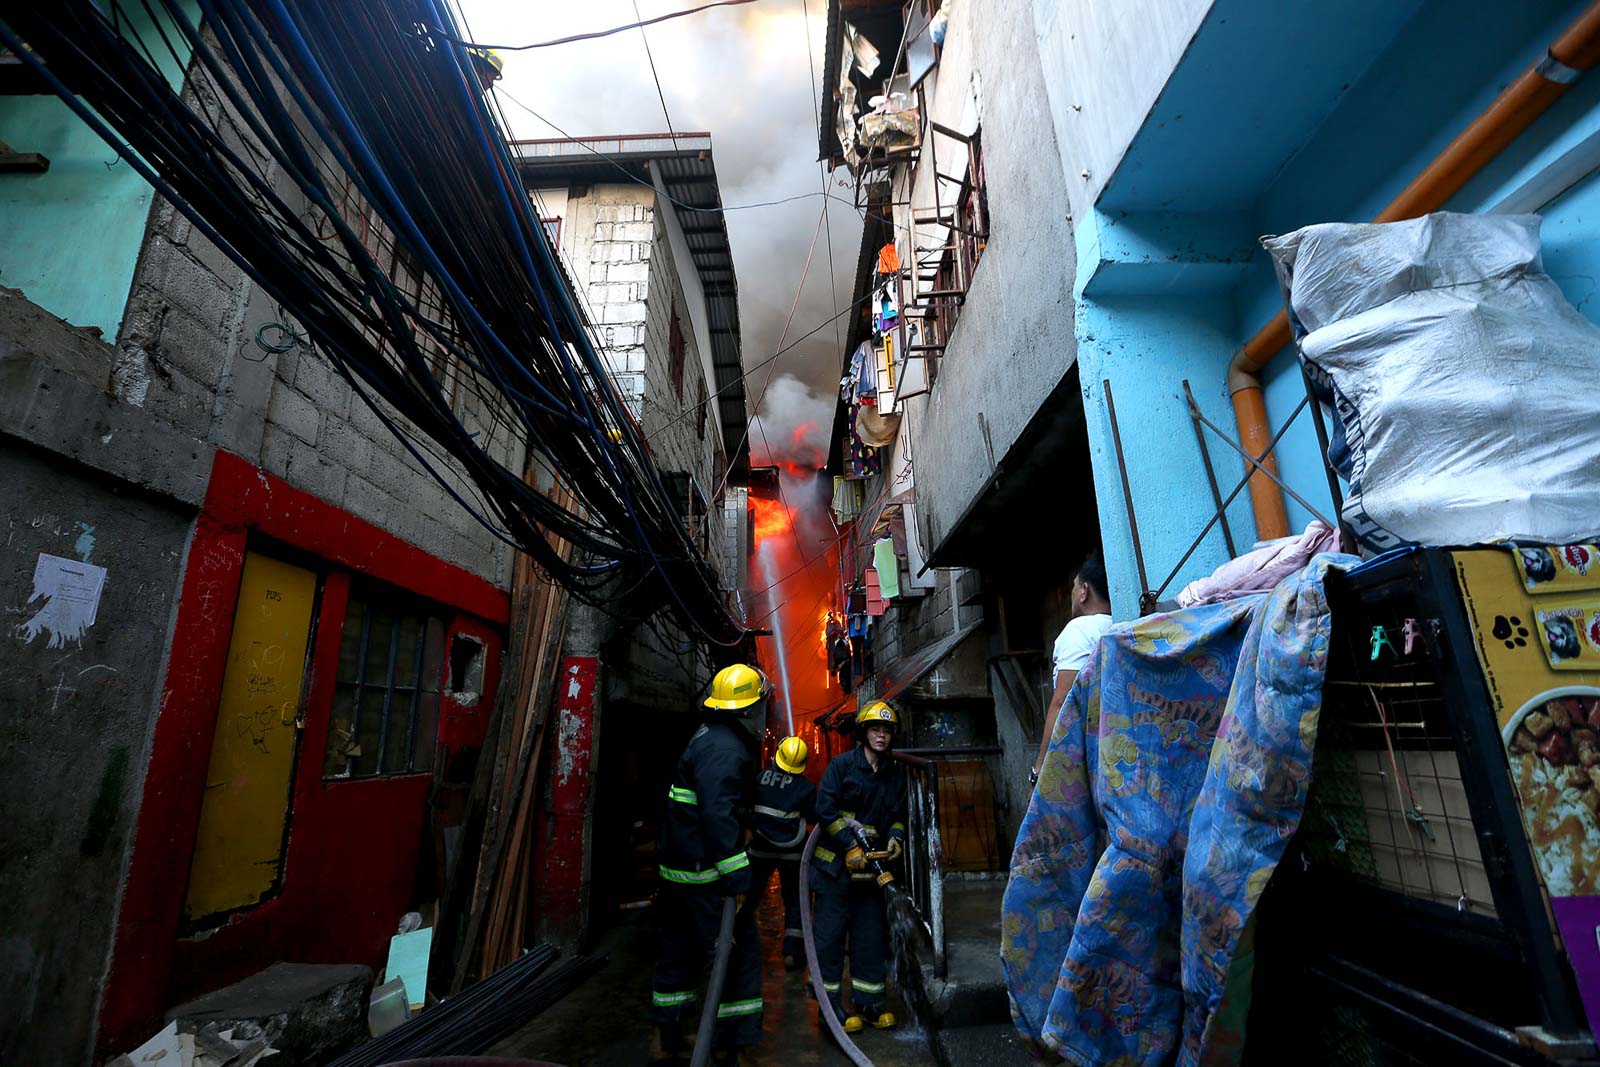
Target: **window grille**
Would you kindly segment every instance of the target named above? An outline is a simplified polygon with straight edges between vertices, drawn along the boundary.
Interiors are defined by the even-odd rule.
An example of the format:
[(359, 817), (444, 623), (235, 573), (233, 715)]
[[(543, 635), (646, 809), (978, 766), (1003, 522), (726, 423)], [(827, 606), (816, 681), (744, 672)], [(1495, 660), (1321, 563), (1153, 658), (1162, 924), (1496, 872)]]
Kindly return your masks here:
[(344, 622), (324, 770), (324, 778), (354, 778), (431, 772), (433, 764), (443, 675), (446, 625), (428, 603), (387, 591), (352, 587)]

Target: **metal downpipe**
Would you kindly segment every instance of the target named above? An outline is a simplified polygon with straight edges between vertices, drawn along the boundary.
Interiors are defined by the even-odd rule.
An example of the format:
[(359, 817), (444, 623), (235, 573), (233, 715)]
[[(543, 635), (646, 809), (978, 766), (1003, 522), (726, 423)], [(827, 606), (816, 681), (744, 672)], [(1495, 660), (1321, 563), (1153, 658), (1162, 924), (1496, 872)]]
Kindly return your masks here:
[[(1440, 208), (1571, 88), (1585, 72), (1600, 64), (1600, 0), (1595, 0), (1552, 44), (1545, 55), (1506, 88), (1372, 221), (1382, 223), (1414, 218)], [(1293, 339), (1286, 310), (1280, 310), (1232, 358), (1227, 369), (1227, 387), (1233, 403), (1242, 445), (1254, 455), (1269, 444), (1272, 434), (1266, 415), (1261, 372)], [(1267, 476), (1258, 471), (1251, 476), (1249, 488), (1259, 540), (1289, 535), (1284, 494)], [(1268, 456), (1262, 464), (1277, 473), (1275, 456)]]
[(863, 1054), (845, 1032), (833, 1009), (824, 986), (817, 957), (813, 933), (813, 912), (809, 887), (809, 864), (819, 839), (821, 826), (813, 827), (807, 839), (800, 862), (799, 881), (799, 899), (801, 915), (801, 925), (808, 971), (821, 1016), (839, 1047), (856, 1067), (872, 1067), (872, 1061)]

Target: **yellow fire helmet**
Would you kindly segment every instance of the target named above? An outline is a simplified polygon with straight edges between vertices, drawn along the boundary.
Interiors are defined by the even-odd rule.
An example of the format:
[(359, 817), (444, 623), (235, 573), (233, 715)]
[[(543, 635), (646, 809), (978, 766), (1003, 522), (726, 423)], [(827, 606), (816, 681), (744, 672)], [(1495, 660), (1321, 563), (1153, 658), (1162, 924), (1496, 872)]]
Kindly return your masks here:
[(745, 664), (734, 664), (719, 671), (713, 680), (710, 694), (704, 702), (706, 708), (731, 711), (746, 708), (762, 699), (767, 690), (767, 679), (760, 670)]
[(898, 729), (900, 722), (899, 716), (895, 709), (886, 702), (880, 700), (870, 702), (858, 712), (855, 718), (855, 725), (857, 729), (861, 729), (873, 723), (880, 723)]
[(802, 739), (796, 736), (785, 737), (778, 747), (775, 757), (777, 767), (790, 775), (804, 775), (809, 752), (808, 747)]

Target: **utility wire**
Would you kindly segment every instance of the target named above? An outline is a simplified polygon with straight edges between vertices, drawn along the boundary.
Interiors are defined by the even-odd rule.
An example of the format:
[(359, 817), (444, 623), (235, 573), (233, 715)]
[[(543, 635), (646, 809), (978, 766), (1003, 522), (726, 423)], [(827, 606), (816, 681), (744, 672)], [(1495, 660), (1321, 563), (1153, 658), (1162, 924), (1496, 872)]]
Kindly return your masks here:
[(633, 6), (636, 16), (641, 21), (637, 23), (646, 54), (649, 66), (667, 126), (675, 151), (678, 147), (677, 135), (674, 130), (669, 111), (664, 95), (645, 30), (645, 23), (639, 10), (637, 0), (633, 0)]
[(460, 39), (447, 33), (440, 34), (453, 42), (471, 49), (487, 51), (522, 51), (556, 46), (604, 37), (694, 14), (717, 7), (735, 6), (756, 2), (756, 0), (717, 0), (692, 8), (673, 12), (643, 20), (635, 5), (636, 15), (640, 21), (599, 31), (585, 33), (529, 44), (514, 45), (508, 44), (487, 44)]
[[(592, 603), (612, 589), (647, 585), (686, 627), (717, 643), (734, 644), (740, 631), (722, 599), (716, 576), (692, 541), (594, 344), (592, 326), (548, 246), (463, 49), (413, 44), (425, 27), (450, 21), (432, 0), (375, 0), (356, 6), (325, 0), (201, 0), (208, 31), (203, 38), (181, 0), (140, 0), (159, 29), (164, 21), (193, 57), (192, 70), (206, 74), (235, 133), (226, 137), (204, 107), (175, 92), (118, 1), (68, 0), (9, 12), (0, 39), (45, 79), (70, 108), (304, 328), (309, 340), (367, 402), (421, 467), (495, 535), (529, 553), (544, 572)], [(485, 402), (495, 425), (514, 416), (534, 454), (563, 478), (579, 506), (574, 510), (539, 492), (489, 454), (453, 409), (424, 338), (451, 361), (444, 371)], [(378, 262), (364, 215), (358, 234), (342, 209), (354, 189), (409, 256), (403, 276), (393, 254)], [(425, 279), (445, 309), (425, 311), (406, 278)], [(599, 562), (573, 565), (556, 546), (568, 543)], [(285, 202), (282, 188), (296, 189), (312, 207)]]

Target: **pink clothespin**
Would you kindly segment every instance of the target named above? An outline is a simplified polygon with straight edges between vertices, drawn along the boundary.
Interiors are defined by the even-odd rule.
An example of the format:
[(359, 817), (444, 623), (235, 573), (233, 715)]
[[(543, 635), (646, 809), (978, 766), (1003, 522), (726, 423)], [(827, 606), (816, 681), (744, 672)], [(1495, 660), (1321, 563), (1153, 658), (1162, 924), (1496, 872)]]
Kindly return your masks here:
[(1405, 618), (1402, 629), (1404, 656), (1412, 656), (1416, 641), (1420, 635), (1420, 626), (1416, 618)]

